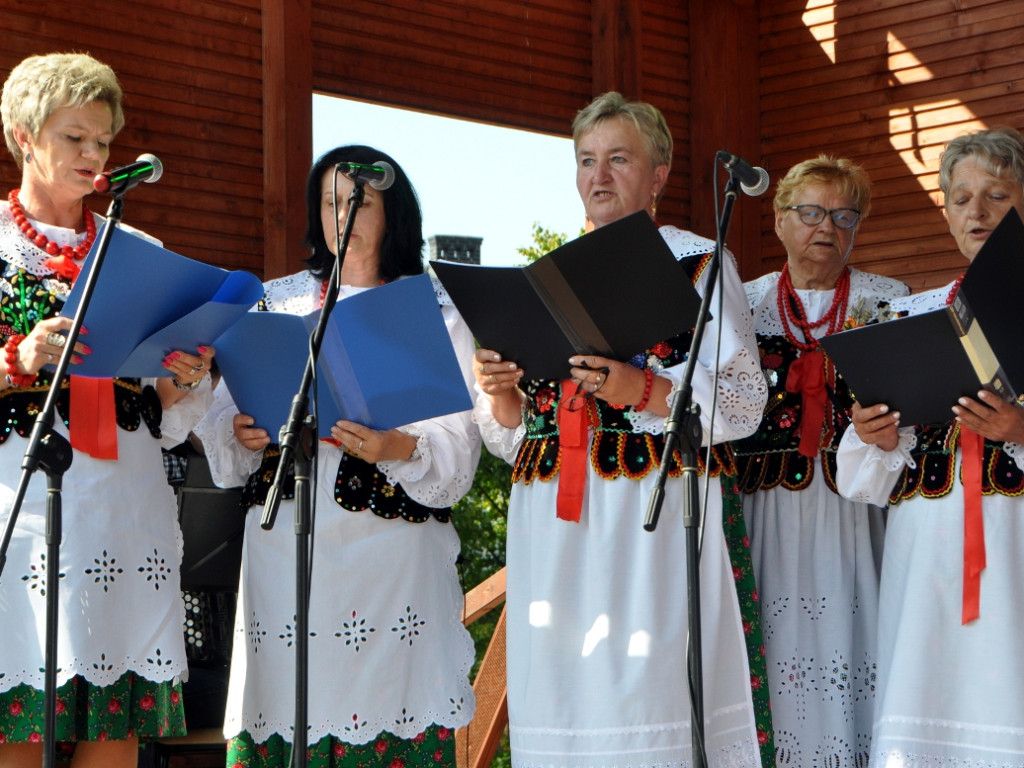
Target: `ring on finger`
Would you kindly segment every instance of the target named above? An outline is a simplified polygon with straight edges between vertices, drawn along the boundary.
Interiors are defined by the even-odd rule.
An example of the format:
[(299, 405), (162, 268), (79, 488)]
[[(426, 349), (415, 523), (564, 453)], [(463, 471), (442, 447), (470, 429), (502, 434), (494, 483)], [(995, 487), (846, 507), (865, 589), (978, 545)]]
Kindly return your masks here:
[(52, 362), (53, 360), (53, 354), (51, 353), (47, 353), (47, 356), (48, 362)]
[(48, 332), (45, 337), (46, 343), (56, 347), (61, 348), (66, 344), (66, 338), (62, 335), (55, 332)]
[(364, 440), (362, 439), (361, 439), (356, 449), (357, 452), (361, 452), (362, 449), (364, 444)]

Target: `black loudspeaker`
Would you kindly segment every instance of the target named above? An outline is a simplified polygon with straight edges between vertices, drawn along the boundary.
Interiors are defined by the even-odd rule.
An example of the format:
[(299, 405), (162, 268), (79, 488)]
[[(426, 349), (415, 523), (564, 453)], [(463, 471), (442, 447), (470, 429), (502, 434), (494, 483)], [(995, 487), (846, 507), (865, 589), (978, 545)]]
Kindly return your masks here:
[(187, 726), (190, 730), (222, 727), (226, 699), (236, 597), (240, 569), (245, 513), (240, 504), (241, 489), (221, 489), (214, 486), (205, 457), (187, 443), (164, 455), (169, 479), (177, 494), (179, 523), (183, 534), (183, 552), (181, 579), (186, 618), (184, 627), (190, 679), (182, 685)]
[(179, 523), (183, 533), (184, 547), (181, 571), (182, 590), (237, 592), (245, 516), (239, 502), (241, 489), (220, 489), (213, 484), (206, 457), (193, 451), (187, 454), (183, 483), (177, 487), (178, 511)]

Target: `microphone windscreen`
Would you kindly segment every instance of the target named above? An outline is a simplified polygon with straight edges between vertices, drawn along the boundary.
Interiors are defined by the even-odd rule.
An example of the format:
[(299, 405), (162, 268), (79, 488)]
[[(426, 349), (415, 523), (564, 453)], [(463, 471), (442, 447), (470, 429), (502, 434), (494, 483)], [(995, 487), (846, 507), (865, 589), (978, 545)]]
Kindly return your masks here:
[(377, 161), (372, 164), (384, 170), (384, 175), (382, 178), (369, 181), (370, 186), (376, 190), (381, 191), (389, 189), (394, 182), (395, 178), (394, 167), (385, 161)]
[(145, 153), (137, 158), (137, 162), (145, 162), (153, 165), (153, 171), (144, 181), (147, 183), (153, 183), (157, 181), (161, 178), (163, 171), (163, 167), (162, 162), (154, 155), (149, 153)]
[(758, 183), (752, 186), (741, 183), (741, 188), (748, 196), (759, 196), (768, 190), (770, 183), (769, 175), (766, 170), (760, 167), (753, 167), (752, 170), (758, 174)]

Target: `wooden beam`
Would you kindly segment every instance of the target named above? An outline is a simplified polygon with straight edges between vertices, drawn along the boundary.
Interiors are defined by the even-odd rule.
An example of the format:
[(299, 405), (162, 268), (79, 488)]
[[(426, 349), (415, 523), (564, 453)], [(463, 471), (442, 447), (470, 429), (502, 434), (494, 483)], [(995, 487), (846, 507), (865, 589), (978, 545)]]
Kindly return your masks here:
[[(741, 156), (755, 166), (760, 165), (761, 148), (758, 67), (758, 7), (752, 0), (689, 0), (690, 38), (690, 70), (691, 104), (690, 139), (691, 229), (705, 236), (714, 237), (717, 225), (714, 208), (713, 182), (717, 167), (714, 163), (715, 152), (725, 150)], [(757, 200), (742, 195), (735, 205), (726, 243), (736, 256), (744, 281), (760, 276), (761, 217), (765, 204), (770, 209), (771, 191)], [(720, 178), (719, 189), (724, 187), (725, 175)]]
[(264, 233), (264, 279), (278, 277), (301, 270), (305, 254), (302, 244), (305, 228), (305, 182), (311, 162), (312, 148), (312, 0), (262, 0), (263, 101)]
[(592, 84), (594, 96), (613, 90), (618, 91), (630, 100), (642, 99), (641, 55), (642, 46), (641, 33), (641, 3), (630, 0), (592, 0)]
[(506, 591), (506, 569), (502, 568), (465, 594), (465, 600), (463, 622), (467, 626), (486, 614), (505, 601)]

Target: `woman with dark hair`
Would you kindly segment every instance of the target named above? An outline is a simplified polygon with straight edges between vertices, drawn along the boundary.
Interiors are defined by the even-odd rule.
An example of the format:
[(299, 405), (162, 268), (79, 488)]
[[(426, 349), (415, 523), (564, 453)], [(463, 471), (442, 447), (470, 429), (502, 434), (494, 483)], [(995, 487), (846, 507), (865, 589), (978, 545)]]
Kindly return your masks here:
[[(332, 426), (332, 440), (317, 445), (314, 538), (316, 554), (310, 596), (308, 745), (310, 766), (378, 764), (455, 766), (454, 728), (467, 724), (475, 707), (468, 676), (475, 650), (460, 620), (463, 600), (454, 564), (460, 545), (450, 521), (450, 507), (470, 488), (479, 456), (479, 434), (465, 411), (380, 432), (347, 420)], [(226, 388), (219, 388), (213, 408), (196, 431), (205, 444), (214, 480), (224, 487), (246, 484), (242, 500), (251, 507), (245, 539), (225, 728), (229, 766), (287, 766), (290, 754), (294, 708), (294, 534), (289, 524), (262, 531), (260, 514), (280, 456), (269, 435), (235, 407)], [(356, 217), (342, 268), (340, 300), (402, 277), (423, 273), (421, 215), (415, 192), (401, 167), (384, 153), (365, 146), (346, 146), (329, 151), (314, 164), (307, 183), (309, 270), (267, 283), (260, 310), (305, 314), (321, 307), (354, 182), (333, 170), (338, 162), (391, 163), (396, 179), (386, 192), (365, 187), (365, 200)], [(438, 302), (470, 387), (473, 336), (436, 280)], [(287, 519), (292, 501), (283, 502), (279, 519)], [(382, 359), (382, 364), (400, 366), (402, 361)]]

